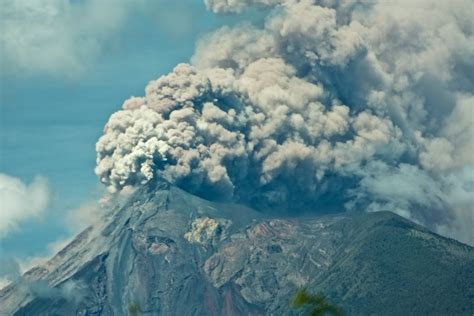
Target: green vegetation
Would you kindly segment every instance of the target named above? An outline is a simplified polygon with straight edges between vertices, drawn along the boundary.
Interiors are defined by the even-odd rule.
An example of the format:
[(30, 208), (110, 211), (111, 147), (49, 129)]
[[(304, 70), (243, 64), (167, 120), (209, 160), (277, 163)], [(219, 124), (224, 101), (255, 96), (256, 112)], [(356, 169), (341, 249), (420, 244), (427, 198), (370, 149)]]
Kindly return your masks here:
[(300, 289), (296, 294), (293, 299), (292, 304), (294, 308), (300, 309), (304, 309), (307, 311), (307, 315), (312, 316), (324, 316), (328, 315), (337, 316), (342, 316), (341, 310), (336, 306), (331, 304), (327, 300), (323, 295), (319, 294), (313, 295), (308, 293), (306, 289)]
[(128, 315), (131, 316), (139, 316), (141, 311), (140, 309), (140, 305), (138, 303), (134, 302), (135, 303), (130, 303), (127, 308), (128, 310)]

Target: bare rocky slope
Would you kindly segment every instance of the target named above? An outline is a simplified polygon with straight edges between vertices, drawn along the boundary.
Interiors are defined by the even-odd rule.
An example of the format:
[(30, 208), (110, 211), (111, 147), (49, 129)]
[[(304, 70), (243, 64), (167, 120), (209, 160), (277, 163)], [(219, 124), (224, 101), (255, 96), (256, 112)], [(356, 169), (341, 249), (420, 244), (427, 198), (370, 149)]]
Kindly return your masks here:
[(48, 262), (27, 272), (21, 279), (0, 291), (0, 315), (127, 315), (129, 308), (140, 309), (140, 315), (294, 315), (289, 303), (297, 288), (305, 287), (314, 292), (322, 291), (349, 315), (472, 315), (474, 311), (474, 248), (437, 235), (396, 215), (386, 212), (273, 218), (239, 205), (220, 204), (203, 200), (163, 182), (156, 182), (140, 189), (112, 213), (105, 222), (86, 230)]

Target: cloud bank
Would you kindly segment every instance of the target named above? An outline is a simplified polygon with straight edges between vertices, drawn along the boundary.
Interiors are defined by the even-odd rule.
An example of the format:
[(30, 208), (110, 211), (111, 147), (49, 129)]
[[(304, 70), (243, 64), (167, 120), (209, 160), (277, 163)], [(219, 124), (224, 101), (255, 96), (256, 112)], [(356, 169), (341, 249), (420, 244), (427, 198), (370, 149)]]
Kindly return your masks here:
[(122, 109), (111, 116), (97, 145), (97, 176), (113, 192), (146, 183), (156, 177), (163, 177), (187, 191), (209, 199), (242, 202), (261, 209), (285, 209), (291, 212), (310, 210), (324, 212), (336, 210), (394, 211), (406, 217), (472, 244), (474, 240), (471, 228), (474, 200), (474, 77), (474, 36), (470, 2), (406, 1), (391, 2), (283, 0), (232, 1), (206, 0), (206, 6), (215, 12), (241, 12), (249, 5), (273, 7), (262, 29), (249, 25), (221, 28), (200, 41), (190, 64), (179, 64), (171, 73), (149, 83), (143, 97), (133, 97), (125, 101)]
[(11, 0), (13, 1), (0, 1), (0, 45), (2, 56), (2, 62), (5, 66), (21, 72), (75, 75), (84, 71), (91, 61), (95, 59), (105, 45), (109, 43), (110, 35), (118, 31), (124, 24), (128, 15), (137, 5), (136, 1), (125, 0), (113, 2), (109, 1), (93, 1), (87, 0), (81, 1), (59, 0)]
[(18, 228), (18, 225), (23, 221), (42, 215), (48, 205), (50, 197), (50, 190), (46, 179), (38, 176), (29, 184), (23, 183), (20, 179), (1, 173), (0, 174), (0, 239), (5, 237), (10, 233)]

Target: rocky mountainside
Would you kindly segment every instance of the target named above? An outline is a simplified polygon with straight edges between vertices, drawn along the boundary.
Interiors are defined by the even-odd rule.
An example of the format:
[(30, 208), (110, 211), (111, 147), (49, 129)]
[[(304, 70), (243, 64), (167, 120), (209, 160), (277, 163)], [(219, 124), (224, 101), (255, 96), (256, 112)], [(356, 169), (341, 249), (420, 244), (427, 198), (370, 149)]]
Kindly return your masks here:
[(314, 292), (322, 291), (349, 315), (472, 315), (474, 311), (474, 248), (437, 235), (394, 214), (385, 212), (375, 213), (271, 218), (244, 206), (207, 202), (161, 181), (135, 191), (128, 201), (114, 211), (105, 222), (84, 231), (47, 263), (29, 271), (19, 280), (0, 291), (0, 315), (127, 315), (130, 309), (140, 310), (140, 315), (294, 315), (289, 303), (297, 288), (305, 287)]

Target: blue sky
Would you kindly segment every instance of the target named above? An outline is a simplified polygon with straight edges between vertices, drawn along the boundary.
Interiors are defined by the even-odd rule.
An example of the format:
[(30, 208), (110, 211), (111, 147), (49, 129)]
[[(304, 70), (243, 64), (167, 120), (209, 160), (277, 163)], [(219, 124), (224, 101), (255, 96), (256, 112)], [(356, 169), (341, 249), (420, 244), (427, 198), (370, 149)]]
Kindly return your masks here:
[[(206, 11), (203, 2), (190, 0), (178, 2), (163, 0), (145, 8), (128, 13), (108, 31), (97, 37), (100, 48), (80, 60), (79, 71), (76, 63), (74, 67), (46, 55), (37, 60), (31, 57), (25, 62), (15, 64), (15, 56), (9, 56), (8, 47), (2, 46), (2, 56), (0, 84), (0, 172), (15, 177), (28, 184), (38, 175), (46, 177), (51, 191), (51, 200), (43, 216), (20, 222), (18, 227), (0, 241), (2, 255), (23, 258), (48, 254), (46, 245), (71, 234), (64, 223), (64, 218), (68, 212), (89, 201), (97, 200), (103, 189), (94, 173), (95, 161), (95, 144), (108, 117), (119, 108), (125, 99), (132, 95), (142, 96), (146, 83), (168, 72), (179, 62), (187, 62), (192, 55), (197, 38), (223, 25), (234, 24), (246, 19), (259, 23), (259, 13), (242, 16), (218, 16)], [(18, 25), (23, 26), (29, 22), (28, 17), (7, 16), (12, 31)], [(70, 47), (55, 47), (63, 43), (54, 43), (56, 52), (67, 54)], [(34, 25), (27, 30), (34, 36), (36, 31)], [(94, 29), (87, 34), (94, 37)], [(75, 0), (72, 4), (82, 5)], [(56, 1), (49, 1), (53, 7)], [(5, 9), (3, 15), (10, 13)], [(74, 29), (74, 24), (67, 27)]]

